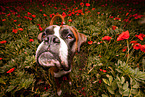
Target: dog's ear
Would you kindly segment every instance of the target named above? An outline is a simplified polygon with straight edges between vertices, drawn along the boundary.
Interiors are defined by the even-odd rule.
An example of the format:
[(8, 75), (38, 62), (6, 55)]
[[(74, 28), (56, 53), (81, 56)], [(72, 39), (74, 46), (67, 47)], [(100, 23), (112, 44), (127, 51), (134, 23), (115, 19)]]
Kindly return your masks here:
[(72, 27), (75, 31), (78, 37), (77, 46), (78, 52), (80, 52), (80, 49), (81, 45), (87, 41), (87, 39), (86, 35), (83, 34), (78, 32), (76, 28), (74, 27)]
[(38, 37), (38, 42), (42, 42), (42, 32), (38, 35), (37, 39)]

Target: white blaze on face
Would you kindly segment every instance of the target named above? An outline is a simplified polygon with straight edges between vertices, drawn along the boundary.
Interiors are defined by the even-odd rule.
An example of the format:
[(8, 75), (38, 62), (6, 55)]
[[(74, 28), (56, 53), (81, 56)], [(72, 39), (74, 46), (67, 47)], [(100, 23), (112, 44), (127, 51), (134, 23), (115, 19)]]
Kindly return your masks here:
[(68, 67), (68, 63), (67, 59), (68, 53), (68, 47), (64, 40), (60, 37), (60, 32), (59, 34), (60, 27), (58, 26), (57, 25), (54, 29), (54, 35), (58, 37), (60, 39), (60, 43), (59, 54), (61, 61), (67, 65), (66, 67)]

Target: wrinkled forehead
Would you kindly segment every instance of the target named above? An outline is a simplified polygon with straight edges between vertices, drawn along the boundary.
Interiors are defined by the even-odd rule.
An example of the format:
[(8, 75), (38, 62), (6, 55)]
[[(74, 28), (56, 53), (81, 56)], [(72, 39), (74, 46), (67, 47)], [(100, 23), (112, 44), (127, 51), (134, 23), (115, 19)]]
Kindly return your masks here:
[(57, 33), (62, 34), (64, 32), (68, 32), (74, 34), (74, 35), (77, 39), (78, 35), (78, 34), (71, 26), (65, 25), (60, 26), (54, 25), (50, 25), (52, 26), (47, 27), (44, 32), (44, 33), (49, 35), (54, 34), (57, 32)]

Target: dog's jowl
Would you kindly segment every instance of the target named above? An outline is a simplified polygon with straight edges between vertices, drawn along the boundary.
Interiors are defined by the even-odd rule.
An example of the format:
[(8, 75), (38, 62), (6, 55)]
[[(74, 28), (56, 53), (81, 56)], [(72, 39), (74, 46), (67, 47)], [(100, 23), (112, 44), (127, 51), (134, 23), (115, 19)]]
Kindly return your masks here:
[[(50, 23), (50, 26), (46, 28), (44, 32), (40, 33), (38, 36), (38, 40), (41, 42), (37, 49), (36, 54), (36, 62), (41, 66), (46, 67), (50, 67), (49, 70), (52, 76), (54, 76), (56, 82), (57, 88), (57, 94), (60, 95), (61, 95), (62, 90), (61, 92), (59, 81), (58, 78), (63, 76), (67, 75), (67, 76), (69, 80), (69, 76), (68, 76), (71, 71), (72, 65), (73, 55), (74, 57), (75, 52), (80, 50), (80, 47), (82, 43), (86, 42), (87, 39), (85, 35), (78, 32), (74, 27), (66, 25), (62, 25), (64, 24), (64, 19), (61, 15), (57, 14), (52, 19)], [(62, 22), (63, 24), (59, 26), (57, 25), (53, 25), (53, 21), (54, 21), (56, 17), (60, 17), (62, 20)], [(71, 82), (72, 81), (68, 82), (71, 83)]]

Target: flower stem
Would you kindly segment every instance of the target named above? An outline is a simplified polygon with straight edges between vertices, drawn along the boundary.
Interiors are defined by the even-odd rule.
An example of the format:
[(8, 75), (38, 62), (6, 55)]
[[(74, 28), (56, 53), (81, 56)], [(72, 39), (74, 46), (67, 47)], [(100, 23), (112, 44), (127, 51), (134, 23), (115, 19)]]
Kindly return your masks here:
[(126, 65), (128, 63), (130, 55), (129, 54), (129, 42), (127, 38), (127, 47), (128, 49), (127, 54), (127, 58)]

